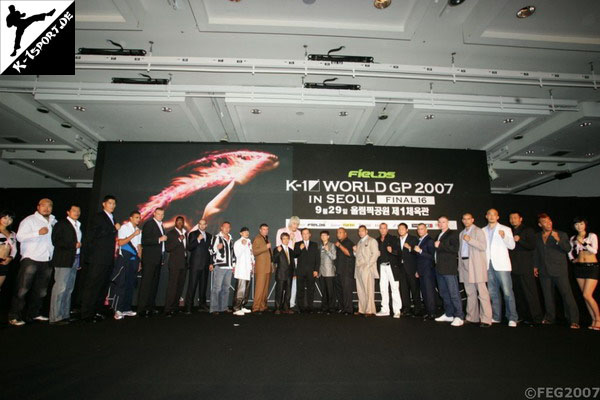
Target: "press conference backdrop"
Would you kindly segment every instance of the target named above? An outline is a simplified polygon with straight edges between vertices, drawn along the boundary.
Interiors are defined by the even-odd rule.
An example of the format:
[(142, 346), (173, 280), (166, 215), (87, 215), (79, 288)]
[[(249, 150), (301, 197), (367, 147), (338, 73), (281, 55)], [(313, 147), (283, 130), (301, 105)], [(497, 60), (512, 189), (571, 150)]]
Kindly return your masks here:
[(172, 227), (176, 216), (185, 216), (187, 228), (192, 229), (201, 217), (209, 220), (209, 231), (217, 233), (222, 221), (231, 221), (233, 238), (238, 239), (241, 226), (250, 227), (252, 238), (262, 222), (271, 226), (271, 242), (275, 243), (274, 235), (277, 229), (286, 225), (292, 215), (300, 216), (302, 227), (311, 228), (314, 240), (318, 240), (318, 231), (327, 228), (335, 239), (335, 229), (341, 226), (348, 228), (351, 238), (356, 239), (356, 229), (361, 224), (366, 224), (375, 236), (380, 222), (387, 222), (393, 231), (400, 222), (406, 222), (412, 231), (420, 221), (435, 229), (438, 215), (448, 215), (452, 229), (460, 228), (460, 217), (463, 212), (472, 212), (481, 223), (491, 199), (485, 152), (466, 150), (408, 148), (389, 148), (370, 146), (243, 144), (129, 142), (125, 143), (103, 142), (99, 147), (92, 198), (96, 208), (105, 193), (117, 196), (116, 220), (125, 221), (131, 210), (140, 210), (144, 220), (149, 220), (157, 207), (165, 207), (165, 227)]

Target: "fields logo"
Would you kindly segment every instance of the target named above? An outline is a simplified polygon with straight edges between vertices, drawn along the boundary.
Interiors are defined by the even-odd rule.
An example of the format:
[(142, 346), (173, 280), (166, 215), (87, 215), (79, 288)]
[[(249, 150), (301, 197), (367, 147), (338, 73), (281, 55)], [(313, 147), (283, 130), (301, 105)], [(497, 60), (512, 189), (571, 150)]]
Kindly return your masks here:
[(393, 179), (396, 177), (396, 173), (393, 171), (366, 171), (362, 169), (352, 170), (348, 172), (348, 178), (356, 177), (359, 178), (384, 179)]
[(13, 0), (11, 1), (0, 1), (0, 71), (2, 75), (39, 75), (50, 74), (57, 75), (74, 74), (75, 32), (75, 1), (33, 1)]

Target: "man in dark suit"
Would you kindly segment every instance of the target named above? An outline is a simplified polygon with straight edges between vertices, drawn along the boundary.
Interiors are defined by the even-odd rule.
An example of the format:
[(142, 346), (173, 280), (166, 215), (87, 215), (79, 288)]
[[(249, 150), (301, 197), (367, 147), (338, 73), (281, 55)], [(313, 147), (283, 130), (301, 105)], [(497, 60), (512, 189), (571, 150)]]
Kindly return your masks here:
[(164, 258), (166, 247), (165, 243), (167, 239), (162, 225), (162, 221), (164, 217), (164, 208), (157, 208), (153, 214), (153, 218), (147, 221), (144, 225), (142, 231), (142, 277), (140, 285), (138, 300), (138, 316), (148, 317), (159, 312), (154, 309), (156, 296), (160, 277), (160, 269), (164, 262)]
[(52, 289), (49, 320), (51, 324), (65, 324), (69, 322), (70, 313), (71, 295), (74, 287), (76, 274), (79, 267), (81, 243), (82, 237), (81, 228), (81, 224), (78, 220), (80, 216), (80, 207), (76, 205), (71, 205), (67, 212), (67, 218), (61, 220), (56, 223), (53, 229), (51, 237), (54, 248), (53, 258), (51, 263), (54, 268), (54, 285)]
[(451, 322), (452, 326), (456, 327), (464, 325), (464, 314), (457, 276), (458, 272), (458, 261), (459, 239), (456, 231), (449, 229), (449, 218), (441, 215), (438, 219), (438, 226), (441, 231), (437, 239), (434, 243), (435, 250), (436, 274), (436, 278), (440, 295), (442, 297), (444, 309), (444, 314), (435, 319), (438, 322)]
[(309, 229), (305, 228), (301, 230), (302, 241), (295, 244), (293, 255), (297, 260), (296, 272), (297, 282), (296, 302), (300, 312), (312, 312), (314, 296), (315, 280), (318, 276), (320, 265), (320, 256), (317, 243), (310, 240), (311, 234)]
[(511, 276), (512, 278), (518, 316), (523, 316), (525, 323), (532, 324), (541, 324), (543, 317), (533, 267), (533, 257), (535, 249), (535, 231), (530, 227), (523, 226), (523, 219), (521, 215), (517, 210), (509, 214), (509, 220), (516, 245), (513, 250), (509, 250), (509, 254), (512, 266)]
[(435, 249), (433, 240), (428, 234), (427, 226), (422, 223), (417, 226), (417, 232), (419, 236), (419, 241), (413, 248), (412, 252), (416, 255), (417, 267), (417, 275), (420, 280), (420, 287), (425, 306), (425, 313), (424, 320), (435, 319), (436, 310), (435, 299), (435, 278), (434, 257)]
[(571, 249), (571, 247), (568, 236), (564, 232), (553, 230), (553, 224), (551, 218), (546, 214), (540, 214), (538, 217), (538, 224), (543, 230), (536, 235), (536, 248), (534, 256), (534, 275), (539, 276), (545, 303), (546, 314), (542, 324), (553, 324), (555, 321), (555, 303), (553, 289), (557, 288), (563, 300), (563, 305), (572, 329), (579, 329), (579, 312), (570, 285), (568, 271), (567, 255)]
[(94, 215), (86, 235), (86, 248), (84, 253), (88, 259), (88, 264), (83, 288), (81, 316), (83, 320), (90, 321), (99, 321), (105, 318), (100, 312), (108, 287), (110, 280), (110, 274), (112, 270), (115, 256), (116, 239), (120, 224), (116, 222), (113, 213), (116, 207), (116, 197), (109, 195), (104, 197), (102, 204), (103, 210)]
[(421, 297), (418, 278), (416, 277), (417, 271), (417, 262), (415, 253), (412, 250), (414, 246), (418, 245), (419, 239), (413, 235), (408, 234), (408, 225), (402, 222), (398, 226), (398, 262), (400, 274), (399, 278), (400, 286), (400, 292), (402, 300), (402, 316), (422, 316), (423, 310), (423, 305)]
[(288, 246), (290, 241), (290, 235), (284, 231), (280, 237), (281, 245), (277, 247), (273, 253), (273, 261), (276, 266), (275, 277), (276, 284), (275, 289), (275, 314), (287, 313), (288, 314), (294, 314), (290, 307), (291, 284), (294, 272), (292, 248), (291, 250)]
[(185, 281), (187, 266), (187, 232), (184, 227), (185, 223), (183, 216), (177, 216), (175, 222), (175, 227), (167, 233), (166, 250), (169, 254), (168, 266), (169, 268), (169, 275), (164, 310), (167, 317), (172, 317), (179, 311), (179, 301), (182, 294)]
[(189, 266), (188, 285), (185, 303), (185, 311), (187, 314), (191, 313), (194, 304), (195, 294), (198, 289), (200, 311), (209, 311), (206, 304), (207, 298), (207, 289), (212, 258), (209, 251), (212, 235), (206, 231), (207, 223), (203, 218), (198, 223), (198, 229), (189, 233), (187, 241), (187, 248), (189, 255)]
[(349, 239), (345, 228), (339, 228), (337, 229), (336, 256), (335, 265), (336, 269), (335, 286), (334, 290), (338, 301), (339, 312), (345, 315), (354, 315), (353, 296), (355, 281), (354, 277), (355, 273), (355, 260), (353, 252), (354, 243)]

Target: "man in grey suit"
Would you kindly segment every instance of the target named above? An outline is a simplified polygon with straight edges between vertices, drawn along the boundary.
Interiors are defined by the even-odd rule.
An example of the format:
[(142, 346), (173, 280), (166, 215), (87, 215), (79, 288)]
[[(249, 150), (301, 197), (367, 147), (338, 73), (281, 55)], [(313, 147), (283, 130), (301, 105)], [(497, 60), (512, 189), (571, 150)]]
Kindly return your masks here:
[(474, 219), (472, 213), (465, 213), (462, 217), (462, 221), (465, 228), (459, 235), (460, 242), (459, 249), (459, 279), (464, 285), (467, 296), (466, 321), (470, 323), (480, 323), (480, 327), (490, 327), (492, 323), (492, 312), (490, 296), (486, 284), (488, 277), (486, 252), (487, 248), (487, 244), (485, 233), (478, 227), (474, 223)]
[(362, 225), (358, 227), (358, 234), (361, 239), (353, 248), (356, 259), (355, 275), (357, 290), (359, 310), (355, 315), (373, 316), (376, 312), (375, 305), (375, 279), (379, 279), (379, 275), (377, 269), (377, 260), (380, 255), (378, 243), (375, 239), (369, 236), (366, 226)]
[(554, 286), (558, 289), (563, 301), (563, 305), (569, 321), (571, 329), (579, 329), (579, 312), (571, 288), (569, 281), (568, 272), (567, 255), (571, 249), (568, 236), (562, 231), (553, 230), (553, 224), (551, 219), (547, 214), (543, 213), (538, 215), (538, 225), (542, 228), (542, 232), (538, 233), (536, 239), (536, 249), (534, 255), (534, 273), (536, 277), (539, 276), (546, 309), (546, 313), (542, 324), (553, 324), (555, 320), (555, 302), (553, 292)]

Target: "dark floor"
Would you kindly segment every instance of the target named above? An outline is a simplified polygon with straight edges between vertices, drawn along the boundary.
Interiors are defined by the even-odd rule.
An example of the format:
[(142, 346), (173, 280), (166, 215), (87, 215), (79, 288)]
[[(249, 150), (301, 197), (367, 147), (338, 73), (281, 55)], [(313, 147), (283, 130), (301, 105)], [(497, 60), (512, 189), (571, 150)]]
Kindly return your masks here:
[(7, 399), (283, 399), (409, 399), (480, 398), (524, 399), (527, 387), (568, 387), (600, 386), (598, 359), (600, 352), (600, 332), (584, 329), (573, 331), (561, 326), (531, 328), (524, 326), (515, 329), (502, 326), (485, 329), (474, 326), (452, 328), (448, 324), (414, 319), (370, 318), (336, 315), (251, 315), (240, 317), (230, 315), (210, 316), (204, 312), (188, 316), (182, 315), (169, 319), (161, 316), (148, 319), (130, 318), (123, 321), (108, 320), (100, 323), (82, 323), (65, 326), (30, 324), (20, 328), (1, 327), (0, 397)]

